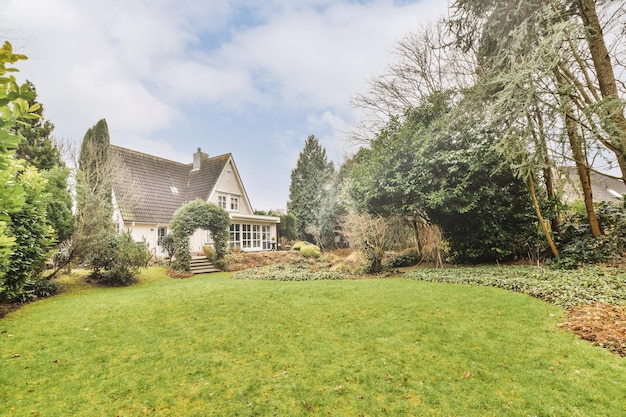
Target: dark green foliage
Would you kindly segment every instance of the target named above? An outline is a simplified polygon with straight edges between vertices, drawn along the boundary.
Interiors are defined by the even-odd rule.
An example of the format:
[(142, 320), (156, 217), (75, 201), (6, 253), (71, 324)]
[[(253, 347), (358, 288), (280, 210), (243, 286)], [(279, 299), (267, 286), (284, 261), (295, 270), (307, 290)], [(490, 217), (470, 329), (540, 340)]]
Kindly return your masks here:
[(0, 301), (9, 301), (19, 296), (26, 281), (35, 277), (44, 270), (46, 260), (52, 245), (46, 220), (46, 212), (41, 197), (45, 181), (34, 168), (29, 168), (19, 175), (18, 180), (24, 189), (26, 198), (21, 210), (10, 214), (10, 220), (7, 224), (10, 235), (15, 237), (15, 242), (5, 270), (4, 281), (2, 285), (4, 290), (0, 290)]
[(43, 200), (46, 208), (47, 220), (52, 228), (56, 242), (63, 242), (71, 237), (74, 229), (74, 219), (72, 211), (73, 200), (67, 185), (70, 172), (69, 168), (58, 166), (41, 172), (44, 177), (47, 181), (44, 191)]
[(529, 241), (535, 241), (537, 227), (525, 184), (509, 169), (503, 166), (501, 156), (491, 147), (494, 141), (489, 132), (477, 130), (474, 122), (463, 115), (454, 113), (451, 106), (452, 98), (447, 93), (430, 97), (419, 107), (407, 112), (405, 122), (393, 121), (373, 142), (371, 148), (362, 150), (356, 155), (351, 175), (350, 195), (360, 210), (372, 213), (411, 215), (422, 213), (433, 223), (440, 227), (449, 246), (449, 259), (455, 262), (482, 262), (508, 259), (519, 254), (524, 254)]
[(105, 241), (100, 242), (96, 250), (92, 252), (92, 256), (89, 260), (89, 264), (93, 271), (92, 277), (107, 285), (114, 286), (125, 286), (134, 283), (141, 269), (147, 267), (149, 261), (151, 257), (150, 253), (145, 243), (134, 241), (129, 231), (124, 233), (113, 235)]
[(39, 278), (27, 280), (24, 285), (20, 294), (12, 300), (24, 303), (34, 301), (39, 298), (43, 298), (48, 297), (57, 293), (60, 287), (56, 282), (47, 279)]
[(387, 261), (383, 265), (383, 269), (393, 269), (395, 268), (412, 266), (418, 264), (422, 259), (422, 257), (415, 249), (411, 249)]
[(297, 227), (295, 215), (288, 213), (280, 216), (280, 222), (277, 226), (278, 230), (278, 236), (283, 237), (289, 241), (293, 241), (297, 239)]
[(313, 134), (306, 139), (304, 147), (299, 156), (296, 168), (292, 169), (289, 195), (288, 210), (296, 219), (296, 227), (298, 236), (306, 240), (315, 241), (314, 236), (307, 231), (307, 227), (320, 228), (320, 212), (327, 196), (331, 178), (334, 171), (334, 163), (328, 161), (325, 150)]
[(14, 132), (23, 137), (16, 151), (15, 157), (25, 161), (26, 166), (35, 167), (48, 180), (44, 190), (45, 195), (43, 199), (46, 210), (46, 221), (54, 230), (54, 239), (58, 242), (64, 241), (70, 237), (73, 230), (72, 197), (69, 190), (68, 183), (70, 171), (62, 160), (61, 153), (52, 136), (54, 126), (50, 121), (43, 119), (44, 107), (37, 100), (37, 93), (34, 85), (27, 81), (26, 85), (32, 98), (27, 101), (30, 107), (36, 109), (33, 113), (40, 116), (36, 118), (28, 117), (21, 117), (13, 128)]
[(176, 248), (175, 245), (174, 238), (173, 234), (169, 233), (168, 234), (161, 237), (158, 242), (158, 246), (159, 244), (167, 254), (169, 259), (169, 264), (171, 264), (171, 261), (175, 253)]
[(173, 265), (174, 270), (182, 272), (189, 272), (191, 256), (189, 245), (189, 237), (198, 229), (209, 230), (213, 237), (216, 255), (216, 260), (219, 265), (227, 251), (230, 234), (229, 230), (230, 220), (228, 213), (217, 205), (197, 199), (177, 210), (171, 224), (172, 233), (174, 238), (174, 245), (176, 249), (175, 256), (176, 259)]
[(560, 259), (553, 261), (552, 266), (567, 269), (574, 269), (586, 264), (610, 262), (622, 262), (626, 256), (626, 210), (621, 204), (607, 203), (599, 203), (596, 208), (597, 217), (604, 234), (597, 238), (593, 237), (584, 211), (576, 210), (570, 213), (562, 224), (562, 232), (554, 237), (561, 255)]
[(108, 155), (110, 141), (106, 122), (103, 118), (93, 127), (86, 132), (81, 147), (76, 189), (77, 199), (77, 212), (75, 229), (73, 239), (75, 246), (74, 255), (80, 260), (89, 260), (106, 258), (107, 249), (102, 246), (112, 241), (114, 233), (113, 227), (112, 182), (115, 172)]
[(28, 102), (30, 107), (38, 107), (34, 114), (38, 114), (39, 118), (20, 118), (18, 123), (14, 128), (15, 132), (23, 137), (16, 152), (16, 158), (25, 160), (30, 165), (35, 167), (40, 170), (48, 170), (57, 167), (64, 167), (65, 165), (61, 158), (61, 153), (52, 138), (52, 133), (54, 129), (54, 125), (49, 121), (43, 118), (44, 108), (41, 104), (37, 102), (37, 94), (35, 86), (29, 81), (26, 82), (32, 97)]
[(146, 244), (142, 242), (134, 242), (130, 233), (123, 233), (115, 236), (113, 247), (113, 257), (108, 269), (104, 273), (103, 282), (112, 286), (125, 286), (136, 282), (136, 277), (142, 269), (148, 266), (151, 256)]
[(609, 268), (595, 267), (580, 269), (574, 271), (554, 270), (529, 266), (508, 266), (497, 269), (490, 267), (467, 267), (436, 269), (417, 269), (404, 275), (406, 278), (419, 280), (423, 281), (497, 287), (512, 291), (523, 293), (563, 307), (600, 302), (611, 304), (626, 304), (626, 275), (619, 268)]

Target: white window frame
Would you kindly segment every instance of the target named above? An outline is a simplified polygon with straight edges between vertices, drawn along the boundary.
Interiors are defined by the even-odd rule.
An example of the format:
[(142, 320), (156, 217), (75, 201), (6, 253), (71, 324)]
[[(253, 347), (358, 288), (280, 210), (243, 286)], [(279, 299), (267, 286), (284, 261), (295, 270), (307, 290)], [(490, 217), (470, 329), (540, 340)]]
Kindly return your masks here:
[(239, 197), (237, 196), (230, 196), (230, 210), (234, 212), (238, 212), (239, 210)]
[(217, 201), (218, 199), (218, 206), (224, 209), (225, 209), (229, 206), (227, 204), (228, 200), (228, 196), (225, 194), (218, 194)]

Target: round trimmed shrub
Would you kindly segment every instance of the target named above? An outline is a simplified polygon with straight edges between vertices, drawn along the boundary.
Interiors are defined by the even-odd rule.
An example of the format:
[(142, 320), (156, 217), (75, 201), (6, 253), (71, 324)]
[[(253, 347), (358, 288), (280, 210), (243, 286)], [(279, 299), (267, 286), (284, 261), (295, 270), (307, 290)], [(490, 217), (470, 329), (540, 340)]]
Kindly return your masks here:
[(309, 258), (317, 258), (321, 257), (321, 251), (319, 247), (315, 245), (307, 245), (301, 247), (300, 252), (304, 257)]
[(298, 241), (292, 245), (291, 250), (296, 251), (301, 251), (302, 248), (310, 245), (310, 243), (303, 241)]

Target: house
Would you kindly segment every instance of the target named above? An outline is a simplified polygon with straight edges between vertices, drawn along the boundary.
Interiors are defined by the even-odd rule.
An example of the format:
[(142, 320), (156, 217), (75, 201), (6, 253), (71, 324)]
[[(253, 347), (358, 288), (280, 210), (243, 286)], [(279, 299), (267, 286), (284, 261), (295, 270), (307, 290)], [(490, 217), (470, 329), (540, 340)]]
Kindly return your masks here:
[[(231, 220), (230, 231), (231, 248), (238, 248), (244, 251), (260, 251), (274, 248), (277, 237), (277, 225), (280, 221), (279, 217), (255, 215), (232, 155), (228, 154), (210, 157), (199, 148), (193, 155), (192, 163), (185, 164), (112, 145), (109, 154), (118, 172), (113, 187), (114, 222), (118, 230), (128, 230), (136, 241), (145, 240), (152, 252), (158, 257), (167, 255), (158, 244), (160, 237), (167, 235), (170, 231), (169, 226), (177, 209), (196, 199), (216, 204), (228, 212)], [(197, 230), (190, 238), (191, 254), (202, 253), (202, 245), (213, 243), (209, 231)]]
[[(591, 171), (590, 174), (592, 194), (594, 202), (609, 202), (618, 203), (623, 202), (626, 194), (626, 184), (620, 179), (595, 171)], [(580, 181), (578, 176), (577, 167), (562, 167), (562, 178), (564, 181), (563, 197), (565, 202), (570, 202), (583, 199), (582, 191), (579, 184)]]

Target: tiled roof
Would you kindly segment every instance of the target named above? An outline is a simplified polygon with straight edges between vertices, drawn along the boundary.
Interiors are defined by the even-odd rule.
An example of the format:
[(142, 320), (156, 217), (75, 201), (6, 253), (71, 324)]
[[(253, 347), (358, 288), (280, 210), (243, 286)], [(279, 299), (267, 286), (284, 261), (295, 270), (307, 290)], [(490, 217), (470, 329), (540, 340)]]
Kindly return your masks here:
[(165, 224), (169, 223), (173, 217), (174, 212), (185, 204), (198, 198), (207, 200), (227, 162), (231, 158), (231, 154), (227, 154), (203, 159), (199, 170), (192, 171), (193, 164), (184, 164), (135, 151), (111, 145), (111, 152), (120, 174), (114, 182), (113, 189), (121, 214), (125, 221)]

